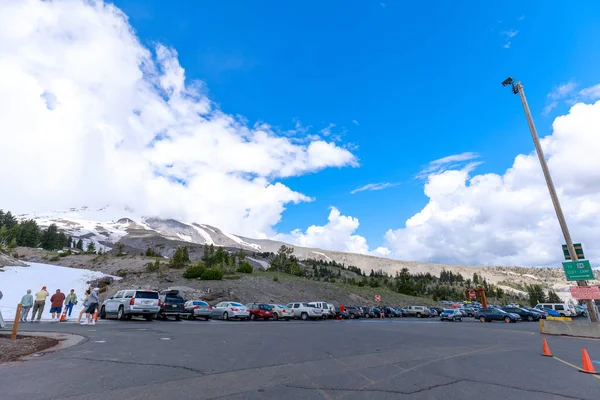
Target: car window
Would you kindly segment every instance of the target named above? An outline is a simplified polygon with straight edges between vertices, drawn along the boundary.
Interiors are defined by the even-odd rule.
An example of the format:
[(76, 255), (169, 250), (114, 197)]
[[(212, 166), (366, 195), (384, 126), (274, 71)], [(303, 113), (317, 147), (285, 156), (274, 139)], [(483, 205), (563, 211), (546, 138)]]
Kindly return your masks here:
[(555, 310), (564, 310), (564, 306), (562, 305), (555, 305), (554, 308), (555, 306)]
[(123, 293), (124, 292), (120, 291), (116, 293), (114, 297), (115, 299), (120, 298), (122, 298), (123, 294)]
[(194, 300), (193, 305), (198, 306), (208, 306), (208, 303), (201, 301), (195, 301)]
[(147, 291), (136, 291), (135, 294), (135, 298), (150, 299), (157, 299), (159, 298), (159, 294), (157, 292)]
[(126, 298), (133, 298), (134, 292), (132, 291), (127, 291), (125, 292), (123, 297)]
[(245, 307), (242, 304), (234, 302), (233, 302), (229, 304), (232, 306), (237, 307)]
[(183, 298), (179, 296), (168, 296), (165, 298), (165, 302), (167, 302), (171, 304), (182, 304), (185, 302)]

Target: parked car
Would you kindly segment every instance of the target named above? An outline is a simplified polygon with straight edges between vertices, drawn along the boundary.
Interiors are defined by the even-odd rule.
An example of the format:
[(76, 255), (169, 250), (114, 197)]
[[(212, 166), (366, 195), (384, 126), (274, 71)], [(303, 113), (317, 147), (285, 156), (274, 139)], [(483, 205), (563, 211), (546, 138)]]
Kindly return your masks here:
[(388, 307), (388, 316), (389, 314), (391, 318), (392, 317), (398, 318), (403, 316), (402, 315), (401, 312), (397, 309), (392, 307)]
[(332, 318), (336, 317), (335, 316), (335, 309), (333, 305), (325, 302), (309, 302), (309, 305), (313, 306), (322, 310), (322, 315), (323, 319)]
[(185, 313), (185, 303), (184, 299), (180, 296), (178, 290), (167, 290), (160, 293), (160, 307), (158, 312), (155, 318), (161, 318), (165, 320), (169, 317), (175, 317), (176, 320), (180, 320), (182, 314)]
[(270, 304), (273, 308), (273, 318), (274, 320), (283, 319), (287, 321), (289, 321), (289, 319), (293, 317), (293, 310), (287, 307), (287, 306), (276, 304)]
[(521, 318), (522, 320), (533, 321), (538, 321), (541, 317), (541, 315), (537, 313), (518, 307), (512, 307), (506, 306), (501, 308), (505, 311), (511, 313), (518, 314)]
[(463, 314), (457, 309), (444, 309), (440, 315), (440, 320), (443, 321), (445, 320), (450, 321), (462, 321), (463, 317)]
[(197, 318), (203, 318), (206, 320), (210, 320), (212, 313), (212, 307), (207, 302), (200, 300), (191, 300), (184, 303), (184, 308), (187, 319), (193, 320)]
[(580, 305), (576, 305), (575, 308), (577, 316), (582, 316), (587, 317), (587, 309), (584, 307)]
[(363, 317), (368, 318), (375, 318), (376, 316), (375, 312), (374, 311), (376, 308), (378, 311), (377, 316), (378, 318), (379, 309), (378, 309), (375, 307), (362, 307), (363, 311)]
[(403, 316), (413, 317), (421, 318), (422, 317), (429, 317), (429, 310), (427, 307), (421, 306), (408, 306), (404, 308), (403, 309), (403, 313), (402, 311)]
[(464, 307), (462, 310), (467, 317), (473, 317), (475, 314), (475, 309), (472, 307)]
[(429, 310), (435, 310), (439, 316), (440, 315), (446, 310), (440, 307), (429, 307)]
[(535, 309), (540, 310), (546, 312), (547, 316), (554, 317), (561, 317), (561, 314), (558, 312), (552, 309), (546, 308), (541, 308), (537, 309), (537, 308)]
[(361, 307), (355, 306), (348, 306), (344, 309), (348, 312), (350, 320), (351, 319), (356, 319), (360, 318), (364, 316), (364, 312)]
[(303, 320), (313, 319), (313, 320), (322, 318), (322, 310), (314, 307), (305, 302), (292, 302), (287, 305), (288, 308), (292, 309), (294, 318), (299, 318)]
[(482, 308), (475, 314), (475, 318), (480, 320), (482, 322), (490, 322), (495, 320), (499, 321), (503, 321), (507, 323), (511, 322), (515, 323), (521, 319), (517, 314), (508, 313), (500, 309), (494, 308)]
[(130, 319), (134, 316), (143, 317), (150, 322), (154, 316), (159, 312), (160, 301), (158, 292), (147, 290), (132, 290), (121, 290), (117, 292), (112, 296), (106, 299), (102, 304), (99, 315), (102, 320), (111, 315), (116, 316), (119, 320)]
[(349, 317), (349, 316), (348, 312), (344, 309), (344, 311), (342, 312), (340, 307), (335, 307), (336, 314), (336, 318), (348, 319)]
[(560, 316), (567, 317), (575, 315), (567, 303), (542, 303), (536, 305), (535, 308), (540, 309), (550, 309), (557, 312)]
[(234, 319), (245, 320), (249, 319), (250, 315), (249, 311), (243, 304), (235, 302), (221, 302), (214, 306), (213, 307), (212, 314), (211, 318), (219, 318), (225, 320)]
[(273, 318), (273, 307), (268, 304), (260, 303), (251, 303), (246, 305), (247, 310), (248, 308), (249, 316), (250, 320), (262, 319), (266, 321)]

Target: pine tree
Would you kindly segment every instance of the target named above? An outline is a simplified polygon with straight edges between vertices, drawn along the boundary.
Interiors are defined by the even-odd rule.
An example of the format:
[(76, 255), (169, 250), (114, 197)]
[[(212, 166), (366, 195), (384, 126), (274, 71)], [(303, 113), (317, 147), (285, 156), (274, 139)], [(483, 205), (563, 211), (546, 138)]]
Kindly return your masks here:
[(68, 238), (67, 243), (67, 247), (72, 248), (73, 246), (73, 241), (72, 236), (69, 235)]
[(83, 251), (83, 242), (81, 238), (77, 241), (76, 246), (76, 248), (82, 251)]
[(555, 291), (551, 290), (548, 290), (548, 292), (547, 301), (550, 303), (562, 303), (562, 301)]
[(90, 241), (88, 244), (86, 251), (89, 253), (95, 253), (96, 249), (95, 247), (95, 243), (91, 240)]
[(46, 250), (55, 250), (59, 248), (59, 238), (58, 229), (56, 224), (52, 224), (42, 233), (41, 246)]

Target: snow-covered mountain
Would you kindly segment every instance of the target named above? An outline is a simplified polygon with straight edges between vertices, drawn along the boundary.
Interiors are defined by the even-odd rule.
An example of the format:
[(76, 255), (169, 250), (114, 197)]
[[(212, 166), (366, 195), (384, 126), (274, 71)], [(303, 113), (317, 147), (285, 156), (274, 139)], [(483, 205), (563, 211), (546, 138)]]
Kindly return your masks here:
[(262, 250), (261, 245), (209, 225), (183, 222), (173, 219), (164, 219), (153, 217), (136, 216), (131, 210), (126, 209), (117, 211), (109, 207), (94, 209), (84, 207), (54, 212), (23, 214), (16, 216), (20, 220), (34, 219), (41, 227), (45, 228), (55, 223), (59, 229), (75, 239), (81, 238), (84, 242), (94, 241), (98, 249), (111, 250), (115, 243), (120, 243), (144, 250), (153, 244), (141, 242), (152, 242), (152, 238), (161, 238), (173, 241), (201, 245), (205, 244), (219, 246), (237, 248), (253, 251), (273, 251), (272, 246), (268, 246), (270, 250)]

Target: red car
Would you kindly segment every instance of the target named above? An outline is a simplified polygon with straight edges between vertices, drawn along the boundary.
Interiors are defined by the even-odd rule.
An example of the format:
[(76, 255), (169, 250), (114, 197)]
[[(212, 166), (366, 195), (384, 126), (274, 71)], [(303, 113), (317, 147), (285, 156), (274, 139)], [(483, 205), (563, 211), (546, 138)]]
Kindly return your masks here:
[(260, 319), (267, 320), (272, 319), (274, 315), (272, 306), (268, 304), (260, 303), (251, 303), (246, 305), (247, 308), (250, 314), (250, 319), (253, 320)]

